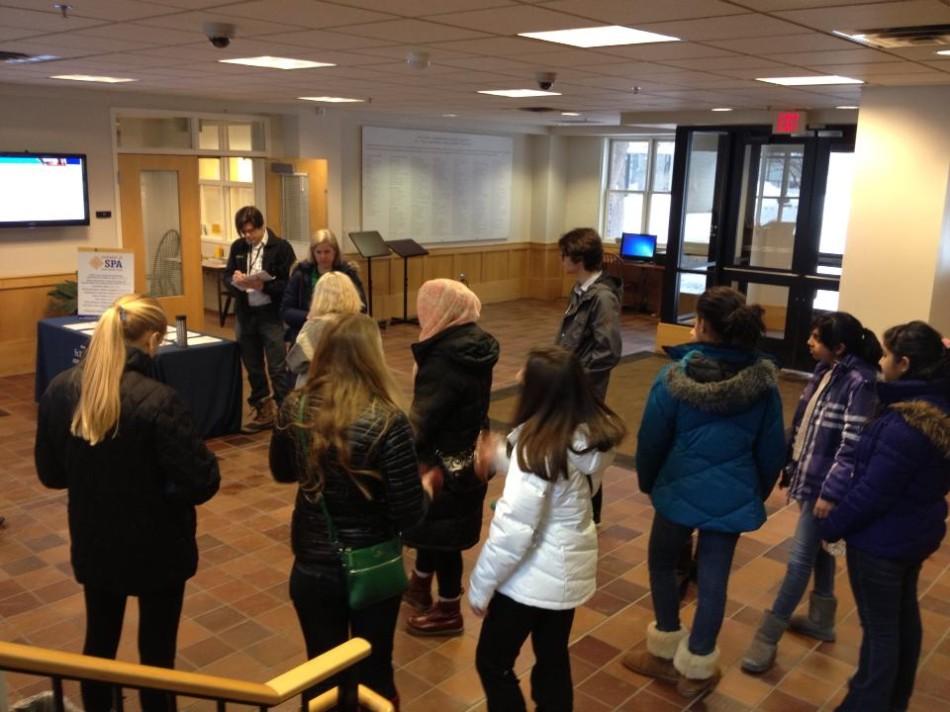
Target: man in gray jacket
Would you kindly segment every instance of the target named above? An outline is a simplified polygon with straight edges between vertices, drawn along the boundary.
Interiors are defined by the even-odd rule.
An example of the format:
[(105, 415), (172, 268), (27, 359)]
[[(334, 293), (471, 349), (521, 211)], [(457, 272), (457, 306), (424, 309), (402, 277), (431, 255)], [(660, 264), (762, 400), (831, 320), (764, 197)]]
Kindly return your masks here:
[[(558, 242), (565, 272), (574, 276), (576, 280), (558, 333), (557, 344), (575, 353), (588, 376), (593, 391), (601, 400), (605, 400), (611, 371), (621, 358), (620, 309), (623, 283), (603, 271), (603, 243), (597, 231), (591, 228), (575, 228), (562, 236)], [(600, 523), (603, 493), (601, 488), (593, 495), (594, 521)]]

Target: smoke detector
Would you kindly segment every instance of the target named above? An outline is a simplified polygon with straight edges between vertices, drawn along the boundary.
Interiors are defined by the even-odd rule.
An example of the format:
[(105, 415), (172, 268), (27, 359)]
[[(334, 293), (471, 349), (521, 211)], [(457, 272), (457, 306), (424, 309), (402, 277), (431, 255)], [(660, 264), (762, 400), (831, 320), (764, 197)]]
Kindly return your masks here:
[(946, 24), (936, 25), (912, 26), (868, 29), (849, 31), (834, 31), (834, 34), (880, 49), (895, 49), (912, 47), (945, 46), (950, 46), (950, 25)]
[(412, 50), (406, 55), (406, 64), (412, 68), (420, 71), (427, 69), (430, 65), (430, 54), (424, 51)]

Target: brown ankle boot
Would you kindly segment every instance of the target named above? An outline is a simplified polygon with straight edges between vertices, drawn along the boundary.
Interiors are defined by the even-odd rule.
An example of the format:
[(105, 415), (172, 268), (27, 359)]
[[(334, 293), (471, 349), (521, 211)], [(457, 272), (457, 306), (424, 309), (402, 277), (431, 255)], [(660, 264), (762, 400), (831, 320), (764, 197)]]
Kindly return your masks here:
[(414, 570), (411, 574), (409, 584), (407, 590), (403, 593), (402, 600), (420, 613), (427, 611), (432, 606), (433, 602), (431, 591), (433, 575), (421, 577)]
[(409, 618), (407, 622), (407, 633), (418, 636), (437, 636), (444, 635), (449, 636), (462, 634), (464, 628), (459, 598), (451, 601), (439, 600), (425, 612)]

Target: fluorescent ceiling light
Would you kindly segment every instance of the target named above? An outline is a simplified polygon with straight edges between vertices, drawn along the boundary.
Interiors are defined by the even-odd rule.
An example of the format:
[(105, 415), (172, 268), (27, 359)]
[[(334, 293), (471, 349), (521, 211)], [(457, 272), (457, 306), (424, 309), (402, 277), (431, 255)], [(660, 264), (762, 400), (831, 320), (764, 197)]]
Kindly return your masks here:
[(358, 103), (365, 102), (365, 99), (327, 96), (316, 96), (312, 97), (306, 96), (296, 97), (302, 100), (327, 103)]
[(935, 52), (937, 55), (946, 56), (950, 56), (950, 50), (940, 50)]
[(711, 111), (716, 112), (729, 112), (733, 111), (733, 109), (728, 107), (715, 107), (717, 108), (712, 108)]
[(522, 98), (546, 96), (559, 96), (562, 94), (558, 92), (545, 91), (530, 89), (504, 89), (502, 90), (479, 90), (477, 93), (514, 98)]
[(457, 114), (453, 113), (445, 113), (440, 116), (447, 118), (454, 118), (458, 116)]
[(626, 45), (680, 41), (680, 38), (645, 31), (617, 25), (607, 26), (538, 32), (519, 33), (519, 36), (583, 48)]
[(839, 105), (841, 106), (836, 106), (835, 109), (842, 110), (858, 110), (860, 106), (852, 105)]
[(91, 82), (109, 83), (109, 84), (133, 82), (137, 79), (129, 78), (75, 74), (77, 75), (55, 75), (48, 78), (54, 79), (69, 80)]
[(21, 64), (37, 63), (57, 60), (61, 58), (59, 56), (47, 54), (42, 54), (40, 55), (26, 56), (22, 58), (8, 59), (4, 60), (3, 63), (12, 65)]
[(866, 34), (856, 33), (852, 34), (847, 32), (837, 30), (833, 30), (832, 33), (833, 34), (843, 38), (848, 39), (862, 43), (866, 44), (870, 41)]
[(295, 59), (291, 58), (267, 56), (228, 59), (218, 60), (219, 62), (233, 64), (287, 70), (336, 66), (335, 64), (329, 63)]
[(863, 80), (856, 79), (835, 75), (820, 75), (816, 76), (782, 77), (760, 78), (756, 78), (756, 81), (764, 82), (784, 86), (806, 86), (829, 85), (858, 84), (864, 84)]
[(578, 112), (561, 112), (561, 116), (570, 117), (578, 117), (582, 115)]

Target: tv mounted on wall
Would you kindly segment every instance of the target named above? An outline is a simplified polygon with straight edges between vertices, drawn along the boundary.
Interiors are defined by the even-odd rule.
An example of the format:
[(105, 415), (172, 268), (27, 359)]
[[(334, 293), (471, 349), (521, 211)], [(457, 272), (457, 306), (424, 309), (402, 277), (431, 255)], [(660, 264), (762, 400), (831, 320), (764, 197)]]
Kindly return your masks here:
[(89, 225), (89, 217), (86, 154), (10, 152), (0, 152), (0, 228)]

